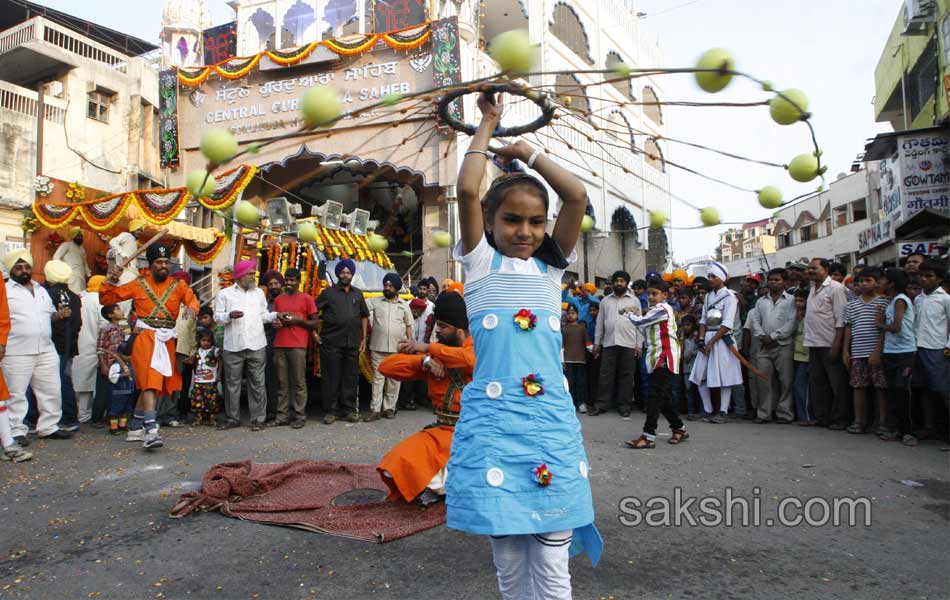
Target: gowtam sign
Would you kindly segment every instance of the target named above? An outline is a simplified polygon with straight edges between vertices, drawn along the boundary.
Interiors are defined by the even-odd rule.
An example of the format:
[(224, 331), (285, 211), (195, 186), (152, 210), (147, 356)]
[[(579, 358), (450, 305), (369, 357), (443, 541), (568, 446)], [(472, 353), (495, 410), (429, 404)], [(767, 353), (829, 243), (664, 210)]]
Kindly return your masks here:
[(950, 134), (942, 132), (904, 135), (898, 137), (895, 153), (879, 162), (881, 177), (881, 208), (884, 218), (859, 234), (859, 251), (863, 252), (892, 240), (899, 225), (923, 209), (930, 209), (950, 215), (950, 172), (945, 161), (950, 159)]

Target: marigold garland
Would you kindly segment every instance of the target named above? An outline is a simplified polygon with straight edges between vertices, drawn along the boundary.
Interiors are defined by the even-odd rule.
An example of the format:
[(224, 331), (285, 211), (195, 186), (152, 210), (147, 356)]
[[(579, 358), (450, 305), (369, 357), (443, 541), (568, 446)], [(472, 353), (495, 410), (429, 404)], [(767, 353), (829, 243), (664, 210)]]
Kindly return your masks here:
[[(36, 200), (32, 207), (38, 221), (47, 228), (58, 229), (68, 224), (80, 215), (92, 229), (99, 231), (110, 229), (123, 218), (130, 203), (134, 201), (145, 219), (154, 225), (163, 226), (172, 221), (192, 197), (183, 186), (179, 188), (140, 190), (116, 194), (93, 200), (68, 204)], [(241, 165), (222, 174), (218, 180), (219, 186), (211, 197), (198, 198), (200, 204), (212, 210), (226, 208), (234, 203), (257, 173), (257, 166)]]
[(189, 87), (195, 87), (204, 83), (213, 72), (225, 79), (234, 80), (243, 78), (259, 65), (261, 58), (265, 56), (276, 64), (283, 66), (292, 66), (301, 62), (322, 45), (338, 55), (349, 57), (360, 55), (370, 50), (381, 40), (389, 47), (401, 51), (411, 51), (417, 49), (429, 41), (431, 34), (431, 23), (427, 23), (384, 33), (346, 35), (340, 38), (317, 41), (290, 51), (266, 50), (250, 57), (230, 57), (216, 64), (197, 69), (179, 69), (177, 74), (180, 84)]
[(301, 47), (288, 51), (269, 50), (265, 52), (266, 56), (272, 61), (283, 66), (290, 66), (299, 63), (310, 55), (316, 48), (320, 46), (320, 42), (312, 42)]
[(211, 245), (203, 246), (194, 241), (188, 240), (184, 241), (185, 252), (193, 262), (203, 265), (212, 263), (217, 257), (226, 245), (229, 240), (223, 235), (219, 235), (215, 241)]

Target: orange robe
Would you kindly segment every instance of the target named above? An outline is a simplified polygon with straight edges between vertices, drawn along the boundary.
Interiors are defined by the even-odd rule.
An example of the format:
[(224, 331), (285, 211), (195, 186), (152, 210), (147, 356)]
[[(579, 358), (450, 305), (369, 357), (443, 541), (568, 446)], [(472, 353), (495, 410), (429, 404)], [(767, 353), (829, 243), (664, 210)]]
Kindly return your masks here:
[[(157, 298), (161, 298), (169, 286), (177, 282), (177, 286), (166, 301), (164, 307), (169, 319), (176, 320), (183, 304), (197, 312), (199, 303), (191, 288), (179, 280), (170, 277), (161, 283), (156, 283), (150, 273), (144, 276), (122, 285), (114, 286), (108, 280), (102, 283), (99, 293), (100, 302), (103, 306), (129, 300), (133, 301), (133, 309), (139, 318), (149, 317), (156, 305), (145, 292), (141, 282), (150, 287)], [(140, 329), (133, 345), (131, 360), (137, 387), (140, 391), (153, 390), (160, 396), (165, 396), (181, 389), (181, 377), (177, 370), (175, 355), (176, 340), (172, 339), (166, 342), (171, 362), (172, 376), (165, 377), (150, 367), (155, 341), (155, 331)]]
[[(0, 345), (6, 347), (11, 327), (11, 323), (5, 283), (0, 280)], [(9, 400), (10, 395), (3, 376), (2, 371), (0, 371), (0, 401), (4, 401)]]
[[(390, 489), (389, 500), (403, 500), (409, 503), (421, 494), (432, 480), (448, 463), (454, 430), (454, 426), (438, 425), (418, 432), (400, 442), (388, 452), (377, 467), (382, 479)], [(387, 377), (401, 381), (426, 379), (430, 401), (434, 407), (442, 407), (450, 384), (450, 378), (436, 379), (422, 369), (423, 355), (392, 354), (382, 361), (378, 370)], [(471, 381), (475, 365), (475, 358), (473, 338), (468, 337), (461, 347), (452, 347), (437, 343), (429, 344), (429, 355), (449, 369), (461, 369), (466, 383)], [(452, 396), (451, 410), (456, 413), (460, 411), (461, 389)]]

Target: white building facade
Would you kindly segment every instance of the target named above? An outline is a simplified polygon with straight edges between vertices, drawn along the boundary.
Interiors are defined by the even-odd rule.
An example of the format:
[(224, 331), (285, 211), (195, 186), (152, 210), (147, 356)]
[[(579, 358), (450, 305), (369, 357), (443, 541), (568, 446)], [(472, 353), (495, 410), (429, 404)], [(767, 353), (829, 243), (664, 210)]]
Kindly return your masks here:
[[(668, 229), (647, 236), (650, 210), (660, 210), (670, 215), (669, 175), (663, 159), (667, 149), (660, 140), (665, 130), (663, 108), (655, 103), (664, 98), (660, 82), (651, 76), (605, 84), (612, 75), (579, 73), (584, 70), (607, 69), (623, 64), (633, 69), (664, 65), (658, 45), (641, 30), (635, 4), (630, 0), (408, 0), (411, 10), (424, 10), (427, 19), (457, 16), (459, 23), (462, 81), (490, 76), (499, 70), (484, 50), (497, 34), (514, 29), (528, 29), (532, 41), (540, 46), (542, 70), (577, 73), (534, 77), (529, 83), (559, 92), (551, 99), (574, 112), (575, 118), (556, 121), (528, 139), (534, 145), (544, 145), (564, 166), (572, 170), (587, 186), (596, 226), (580, 245), (576, 275), (589, 281), (602, 280), (621, 267), (640, 277), (649, 269), (663, 269), (666, 265)], [(373, 3), (356, 0), (236, 0), (230, 4), (236, 10), (237, 55), (248, 56), (266, 49), (287, 49), (330, 37), (369, 31), (386, 31), (386, 24), (374, 23)], [(531, 104), (513, 103), (506, 120), (530, 119)], [(452, 158), (459, 163), (468, 145), (467, 136), (459, 134)], [(473, 93), (465, 98), (465, 114), (469, 122), (477, 112)], [(551, 206), (552, 218), (559, 207)]]
[(726, 264), (733, 278), (819, 257), (842, 263), (850, 269), (863, 258), (859, 242), (860, 237), (877, 219), (880, 206), (880, 178), (877, 169), (873, 167), (846, 174), (842, 174), (823, 191), (779, 210), (774, 214), (772, 231), (776, 244), (775, 250), (750, 257), (735, 258)]
[[(47, 17), (32, 16), (30, 3), (24, 3), (19, 23), (0, 33), (0, 122), (5, 148), (0, 171), (0, 241), (8, 250), (24, 243), (20, 220), (34, 198), (34, 178), (38, 173), (110, 192), (156, 187), (163, 183), (158, 156), (158, 57), (148, 54), (158, 47), (126, 35), (46, 8)], [(44, 120), (37, 120), (42, 92)]]

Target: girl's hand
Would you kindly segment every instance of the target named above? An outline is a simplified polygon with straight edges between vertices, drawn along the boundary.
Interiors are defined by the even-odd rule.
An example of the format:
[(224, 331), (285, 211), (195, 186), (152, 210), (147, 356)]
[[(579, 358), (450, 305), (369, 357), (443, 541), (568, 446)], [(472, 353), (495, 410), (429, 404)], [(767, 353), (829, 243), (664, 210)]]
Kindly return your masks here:
[(493, 147), (489, 149), (504, 162), (505, 166), (509, 165), (511, 161), (516, 159), (526, 163), (534, 151), (531, 145), (523, 140), (518, 140), (512, 144), (500, 147)]
[(496, 95), (490, 100), (486, 94), (484, 92), (480, 93), (477, 101), (477, 105), (484, 119), (489, 119), (497, 121), (501, 119), (504, 110), (501, 94)]

